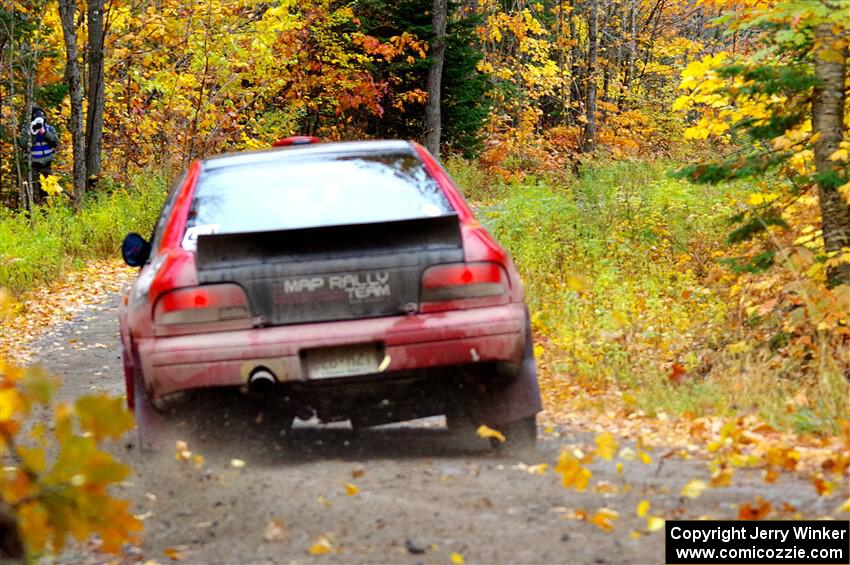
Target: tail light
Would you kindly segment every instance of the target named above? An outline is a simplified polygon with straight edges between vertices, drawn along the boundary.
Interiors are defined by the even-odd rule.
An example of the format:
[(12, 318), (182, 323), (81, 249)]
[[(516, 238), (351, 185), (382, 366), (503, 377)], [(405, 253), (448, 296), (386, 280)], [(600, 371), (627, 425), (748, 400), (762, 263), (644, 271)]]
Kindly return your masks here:
[(426, 269), (422, 277), (421, 302), (420, 312), (432, 312), (458, 308), (495, 305), (507, 302), (510, 285), (504, 268), (497, 263), (487, 262), (438, 265)]
[(251, 313), (247, 297), (242, 287), (236, 284), (216, 284), (177, 289), (163, 294), (157, 301), (154, 310), (154, 323), (157, 329), (157, 335), (171, 335), (198, 331), (198, 324), (215, 324), (215, 328), (204, 328), (204, 331), (237, 329), (251, 327)]

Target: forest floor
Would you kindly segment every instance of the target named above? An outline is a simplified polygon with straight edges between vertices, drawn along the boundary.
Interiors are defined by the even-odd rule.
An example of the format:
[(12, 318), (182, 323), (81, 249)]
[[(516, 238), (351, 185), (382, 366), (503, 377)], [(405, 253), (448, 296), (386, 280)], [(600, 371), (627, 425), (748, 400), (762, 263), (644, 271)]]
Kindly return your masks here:
[[(635, 515), (640, 501), (651, 501), (649, 514), (666, 518), (737, 518), (744, 509), (764, 518), (813, 518), (834, 515), (848, 494), (846, 485), (839, 485), (829, 496), (820, 496), (805, 473), (785, 471), (769, 484), (762, 480), (764, 469), (739, 470), (727, 487), (706, 489), (697, 499), (682, 494), (684, 485), (710, 476), (704, 445), (664, 418), (618, 420), (617, 414), (553, 405), (550, 395), (542, 415), (539, 448), (519, 459), (486, 450), (460, 450), (452, 443), (440, 417), (355, 433), (346, 426), (297, 425), (288, 444), (257, 414), (231, 409), (207, 411), (205, 421), (177, 429), (190, 450), (206, 458), (201, 468), (175, 458), (173, 449), (140, 455), (134, 436), (111, 446), (113, 453), (133, 467), (133, 475), (113, 493), (132, 502), (135, 514), (145, 522), (141, 545), (125, 547), (124, 560), (182, 561), (192, 563), (297, 562), (462, 562), (504, 562), (653, 563), (663, 562), (663, 529), (651, 532), (646, 518)], [(92, 392), (124, 394), (116, 316), (120, 288), (131, 276), (116, 266), (88, 270), (75, 284), (89, 298), (59, 301), (39, 314), (47, 320), (27, 335), (35, 338), (26, 348), (28, 355), (64, 378), (59, 401)], [(597, 431), (612, 431), (623, 449), (614, 461), (599, 459), (586, 465), (593, 475), (585, 491), (565, 488), (554, 466), (561, 452), (592, 451)], [(65, 562), (103, 562), (95, 544), (69, 548), (61, 559)], [(800, 447), (804, 459), (814, 463), (828, 457), (829, 449)], [(646, 450), (644, 460), (627, 455)], [(551, 377), (543, 374), (544, 395)]]

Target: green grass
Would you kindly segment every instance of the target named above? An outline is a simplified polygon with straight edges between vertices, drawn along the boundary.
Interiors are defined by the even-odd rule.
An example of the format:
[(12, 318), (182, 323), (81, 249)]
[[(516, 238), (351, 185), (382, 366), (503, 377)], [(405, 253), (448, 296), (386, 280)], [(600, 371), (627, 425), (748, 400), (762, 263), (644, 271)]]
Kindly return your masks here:
[[(724, 347), (728, 304), (707, 282), (708, 273), (719, 270), (712, 252), (721, 247), (729, 228), (725, 221), (733, 211), (731, 199), (751, 189), (747, 185), (699, 186), (667, 176), (673, 163), (622, 162), (602, 164), (585, 170), (580, 179), (532, 176), (511, 184), (486, 183), (455, 161), (449, 167), (494, 235), (511, 253), (521, 273), (536, 329), (557, 378), (580, 384), (588, 390), (621, 390), (649, 413), (709, 413), (734, 411), (735, 407), (723, 387), (709, 379), (696, 378), (676, 387), (668, 381), (672, 363), (680, 363), (690, 375), (699, 374), (701, 362)], [(463, 186), (469, 177), (476, 183)]]
[(120, 244), (127, 232), (136, 231), (149, 236), (165, 196), (166, 179), (153, 175), (143, 175), (135, 178), (131, 187), (108, 187), (88, 195), (81, 211), (76, 214), (65, 200), (57, 200), (47, 205), (36, 207), (30, 218), (21, 212), (0, 208), (0, 286), (19, 294), (58, 279), (68, 270), (81, 266), (86, 260), (120, 256)]
[[(586, 390), (590, 405), (610, 409), (596, 392), (619, 392), (623, 400), (650, 415), (663, 412), (672, 415), (733, 415), (755, 411), (771, 424), (804, 433), (837, 431), (839, 418), (846, 417), (848, 390), (846, 379), (828, 366), (817, 376), (777, 378), (777, 357), (738, 321), (738, 298), (730, 298), (729, 291), (738, 278), (717, 260), (730, 230), (727, 220), (757, 187), (744, 182), (715, 186), (696, 185), (668, 176), (675, 163), (624, 162), (604, 163), (585, 169), (578, 180), (566, 175), (528, 176), (514, 183), (494, 182), (474, 167), (454, 159), (448, 167), (481, 218), (511, 254), (522, 275), (544, 361), (549, 367), (543, 395), (556, 400), (572, 382)], [(814, 399), (808, 409), (789, 413), (786, 402), (801, 392)], [(753, 352), (743, 355), (729, 354), (726, 347), (748, 339)], [(682, 382), (673, 382), (678, 372), (685, 375)]]

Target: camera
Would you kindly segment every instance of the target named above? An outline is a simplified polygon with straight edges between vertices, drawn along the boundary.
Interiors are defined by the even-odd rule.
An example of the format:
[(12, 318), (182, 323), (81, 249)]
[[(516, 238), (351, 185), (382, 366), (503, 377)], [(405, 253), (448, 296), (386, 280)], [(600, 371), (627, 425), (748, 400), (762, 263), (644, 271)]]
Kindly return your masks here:
[(44, 125), (44, 118), (38, 117), (31, 121), (31, 133), (34, 135), (38, 133), (42, 129)]

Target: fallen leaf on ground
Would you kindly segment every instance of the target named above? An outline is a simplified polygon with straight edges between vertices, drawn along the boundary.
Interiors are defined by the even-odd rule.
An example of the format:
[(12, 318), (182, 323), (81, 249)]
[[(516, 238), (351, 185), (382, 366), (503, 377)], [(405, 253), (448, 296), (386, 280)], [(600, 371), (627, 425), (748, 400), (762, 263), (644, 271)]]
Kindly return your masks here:
[(264, 529), (263, 538), (265, 541), (272, 542), (283, 541), (286, 537), (286, 532), (284, 524), (281, 520), (275, 519), (271, 519), (266, 525)]
[(600, 508), (588, 521), (607, 532), (610, 532), (614, 530), (614, 526), (613, 521), (617, 519), (619, 515), (617, 511), (607, 508)]
[(564, 487), (572, 488), (580, 492), (585, 490), (593, 473), (581, 465), (578, 459), (568, 451), (564, 449), (559, 456), (555, 471), (562, 475), (562, 482)]
[(680, 495), (688, 498), (695, 499), (699, 497), (703, 492), (707, 486), (705, 481), (694, 479), (689, 481), (685, 484), (681, 490)]
[(231, 467), (238, 468), (244, 468), (246, 464), (244, 460), (238, 459), (231, 459), (230, 463)]
[(173, 547), (168, 547), (163, 550), (164, 555), (172, 560), (177, 561), (184, 560), (186, 557), (185, 552)]
[(358, 494), (359, 492), (359, 488), (355, 485), (349, 482), (345, 482), (345, 490), (347, 495), (350, 496), (354, 496)]
[(745, 503), (740, 506), (738, 518), (742, 520), (761, 520), (767, 516), (772, 509), (772, 503), (759, 496), (751, 503)]
[(454, 552), (450, 554), (450, 559), (453, 564), (458, 565), (463, 565), (465, 562), (464, 556), (462, 554), (455, 552)]
[(722, 487), (730, 486), (734, 472), (733, 468), (722, 468), (713, 473), (710, 481), (710, 485), (715, 488)]
[(636, 516), (643, 518), (647, 514), (650, 507), (650, 503), (649, 500), (641, 500), (638, 504), (636, 508)]
[(539, 475), (544, 475), (548, 472), (549, 464), (545, 463), (540, 464), (532, 465), (527, 468), (527, 472), (530, 474)]
[(612, 460), (617, 451), (618, 443), (614, 436), (608, 432), (605, 432), (595, 437), (595, 442), (597, 446), (596, 453), (598, 456), (608, 461)]
[(329, 553), (333, 549), (333, 545), (327, 536), (321, 535), (313, 544), (309, 549), (308, 552), (311, 555), (323, 555)]
[(664, 528), (665, 522), (663, 518), (656, 516), (649, 516), (647, 519), (647, 530), (650, 532), (655, 532)]
[(819, 496), (829, 496), (833, 492), (835, 484), (827, 480), (820, 475), (812, 477), (812, 483), (816, 491)]
[(683, 366), (679, 363), (673, 363), (668, 378), (672, 383), (676, 384), (680, 384), (686, 379), (687, 373)]

